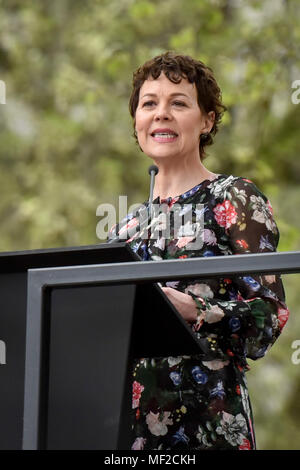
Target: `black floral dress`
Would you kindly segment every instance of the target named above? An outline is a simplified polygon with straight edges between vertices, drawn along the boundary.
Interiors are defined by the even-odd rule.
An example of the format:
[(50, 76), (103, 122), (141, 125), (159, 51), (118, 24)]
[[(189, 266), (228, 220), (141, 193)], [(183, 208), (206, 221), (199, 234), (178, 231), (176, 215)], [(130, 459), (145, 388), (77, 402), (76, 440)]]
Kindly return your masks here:
[[(284, 289), (279, 275), (250, 276), (246, 275), (214, 279), (199, 279), (165, 282), (160, 285), (171, 287), (192, 296), (196, 304), (199, 315), (192, 327), (198, 337), (205, 341), (210, 354), (206, 359), (203, 355), (156, 358), (143, 358), (136, 360), (133, 366), (132, 391), (132, 450), (193, 450), (226, 449), (247, 450), (256, 448), (252, 414), (245, 373), (249, 368), (246, 358), (257, 359), (263, 357), (278, 337), (288, 318), (289, 313), (285, 301)], [(145, 260), (181, 259), (199, 257), (268, 252), (276, 251), (279, 239), (279, 232), (273, 217), (272, 207), (265, 195), (249, 179), (221, 174), (212, 181), (206, 180), (178, 197), (161, 200), (157, 199), (153, 202), (164, 208), (161, 212), (173, 214), (169, 219), (171, 227), (166, 237), (161, 227), (160, 215), (152, 219), (152, 223), (139, 231), (139, 217), (135, 214), (129, 214), (119, 225), (112, 228), (108, 238), (113, 238), (129, 227), (137, 226), (137, 232), (127, 240), (133, 251)], [(189, 212), (190, 218), (175, 230), (172, 224), (175, 214), (183, 216)], [(192, 231), (185, 230), (192, 227)]]

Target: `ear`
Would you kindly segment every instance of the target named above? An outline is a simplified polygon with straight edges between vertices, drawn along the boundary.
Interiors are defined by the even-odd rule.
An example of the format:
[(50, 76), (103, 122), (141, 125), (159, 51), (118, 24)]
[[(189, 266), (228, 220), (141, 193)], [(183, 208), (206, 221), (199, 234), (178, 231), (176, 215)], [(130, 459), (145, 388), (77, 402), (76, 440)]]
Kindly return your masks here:
[(209, 133), (211, 130), (214, 124), (215, 118), (215, 113), (214, 111), (210, 111), (206, 116), (204, 120), (205, 127), (203, 130), (204, 132)]

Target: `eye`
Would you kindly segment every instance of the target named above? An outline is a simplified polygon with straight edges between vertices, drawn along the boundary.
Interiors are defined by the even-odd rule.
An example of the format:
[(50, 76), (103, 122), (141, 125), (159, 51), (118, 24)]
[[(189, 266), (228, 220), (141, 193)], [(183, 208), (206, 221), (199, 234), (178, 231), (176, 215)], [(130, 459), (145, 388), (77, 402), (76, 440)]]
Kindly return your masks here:
[[(173, 101), (172, 105), (173, 104), (175, 104), (177, 106), (186, 106), (186, 104), (182, 101)], [(153, 101), (146, 101), (142, 106), (142, 107), (147, 106), (151, 106), (151, 105), (156, 103), (152, 100)]]
[(147, 106), (150, 104), (154, 103), (154, 101), (145, 101), (145, 102), (142, 107)]

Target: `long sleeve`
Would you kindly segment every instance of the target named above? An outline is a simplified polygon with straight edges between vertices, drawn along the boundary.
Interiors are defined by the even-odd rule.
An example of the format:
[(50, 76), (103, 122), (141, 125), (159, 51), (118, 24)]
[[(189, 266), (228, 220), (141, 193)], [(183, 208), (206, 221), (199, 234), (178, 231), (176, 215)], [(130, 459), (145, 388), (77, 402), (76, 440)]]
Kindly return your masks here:
[[(110, 229), (106, 241), (113, 242), (118, 242), (118, 241), (130, 243), (132, 241), (136, 239), (147, 238), (149, 225), (148, 202), (146, 201), (138, 207), (135, 211), (128, 214), (118, 223), (114, 224)], [(147, 259), (144, 255), (140, 256), (140, 253), (135, 253), (142, 259)]]
[[(289, 312), (285, 302), (285, 294), (280, 275), (246, 275), (223, 279), (230, 300), (226, 301), (217, 298), (199, 297), (190, 292), (195, 300), (199, 313), (198, 323), (193, 327), (201, 334), (211, 334), (217, 337), (218, 344), (225, 353), (245, 363), (245, 358), (256, 359), (262, 357), (273, 344), (280, 334), (288, 318)], [(279, 232), (273, 217), (273, 211), (270, 203), (264, 194), (250, 181), (240, 177), (232, 186), (225, 191), (223, 200), (214, 207), (213, 212), (218, 225), (223, 228), (232, 254), (275, 252), (279, 242)]]

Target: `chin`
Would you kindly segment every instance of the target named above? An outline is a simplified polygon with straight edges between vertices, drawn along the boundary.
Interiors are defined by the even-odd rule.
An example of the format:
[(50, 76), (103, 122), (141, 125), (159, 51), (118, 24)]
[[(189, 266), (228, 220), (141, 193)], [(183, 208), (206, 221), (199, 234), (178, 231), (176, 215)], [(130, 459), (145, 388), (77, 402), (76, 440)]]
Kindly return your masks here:
[(177, 154), (178, 156), (178, 149), (177, 151), (173, 149), (173, 151), (170, 151), (170, 149), (162, 149), (164, 148), (159, 149), (155, 149), (155, 151), (154, 152), (153, 147), (148, 153), (146, 149), (144, 150), (143, 148), (144, 153), (145, 153), (152, 158), (171, 158), (176, 156)]
[(175, 155), (173, 154), (162, 154), (154, 153), (156, 154), (150, 153), (152, 154), (147, 154), (151, 159), (156, 160), (161, 160), (175, 158)]

